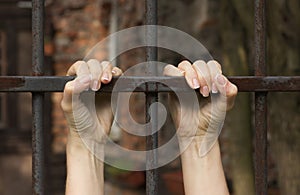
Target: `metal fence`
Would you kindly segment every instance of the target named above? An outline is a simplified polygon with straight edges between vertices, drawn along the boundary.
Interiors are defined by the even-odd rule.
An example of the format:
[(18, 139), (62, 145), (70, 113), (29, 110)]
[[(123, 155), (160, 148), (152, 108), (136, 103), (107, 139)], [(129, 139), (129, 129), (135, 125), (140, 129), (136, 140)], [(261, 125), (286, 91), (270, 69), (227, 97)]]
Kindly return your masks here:
[[(65, 83), (75, 78), (72, 77), (43, 76), (44, 68), (44, 41), (43, 43), (44, 35), (43, 25), (44, 19), (44, 0), (32, 0), (32, 29), (33, 47), (32, 62), (33, 76), (0, 76), (0, 92), (32, 92), (32, 113), (33, 117), (32, 126), (32, 184), (34, 194), (45, 194), (45, 184), (44, 149), (43, 130), (43, 111), (44, 94), (47, 92), (62, 92), (64, 87)], [(267, 195), (267, 108), (267, 96), (270, 91), (277, 92), (296, 91), (300, 91), (300, 76), (288, 77), (280, 77), (282, 76), (271, 77), (267, 76), (266, 67), (266, 7), (265, 0), (255, 0), (255, 66), (255, 76), (229, 77), (229, 80), (238, 86), (240, 92), (255, 92), (255, 179), (256, 195)], [(121, 91), (131, 91), (144, 92), (146, 95), (146, 106), (147, 110), (152, 103), (158, 101), (158, 93), (171, 91), (169, 87), (176, 91), (182, 91), (187, 85), (184, 78), (154, 77), (150, 78), (134, 77), (120, 78), (125, 87)], [(158, 194), (158, 174), (156, 169), (146, 171), (146, 194)], [(157, 0), (146, 0), (146, 24), (153, 25), (157, 24)], [(158, 135), (156, 133), (147, 137), (146, 141), (147, 149), (152, 149), (157, 147), (158, 143)], [(146, 52), (147, 61), (157, 61), (157, 48), (149, 47)], [(111, 92), (118, 78), (114, 78), (110, 84), (104, 86), (100, 91), (105, 92)], [(151, 166), (157, 162), (157, 155), (153, 153), (147, 156), (147, 162)], [(156, 41), (156, 32), (147, 32), (147, 39), (150, 43)], [(135, 83), (140, 83), (141, 80), (144, 84), (136, 88)], [(155, 72), (155, 66), (151, 66), (149, 71)], [(146, 116), (146, 122), (150, 120), (150, 116)], [(168, 87), (162, 83), (168, 83)], [(151, 79), (151, 82), (146, 81)], [(152, 129), (147, 130), (152, 132)]]

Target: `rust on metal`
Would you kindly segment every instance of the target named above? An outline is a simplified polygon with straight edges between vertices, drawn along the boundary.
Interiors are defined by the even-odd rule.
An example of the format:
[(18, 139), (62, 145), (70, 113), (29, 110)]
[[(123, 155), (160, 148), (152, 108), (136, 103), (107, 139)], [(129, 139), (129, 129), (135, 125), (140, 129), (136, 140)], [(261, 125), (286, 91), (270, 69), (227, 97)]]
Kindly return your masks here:
[(25, 79), (22, 77), (2, 77), (0, 80), (0, 90), (6, 90), (20, 88), (25, 86)]
[[(151, 85), (150, 83), (145, 83), (146, 85), (145, 87), (147, 91), (145, 91), (146, 101), (145, 105), (146, 107), (146, 123), (152, 121), (150, 127), (146, 130), (149, 134), (149, 136), (146, 136), (146, 150), (148, 151), (146, 157), (146, 195), (154, 195), (158, 194), (158, 169), (152, 169), (152, 167), (156, 167), (158, 161), (157, 156), (156, 150), (153, 150), (158, 147), (158, 135), (157, 131), (158, 111), (156, 106), (153, 107), (150, 117), (149, 109), (152, 104), (158, 101), (157, 84)], [(158, 18), (157, 11), (157, 0), (146, 0), (145, 4), (146, 16), (145, 21), (146, 25), (157, 25)], [(146, 71), (148, 71), (149, 75), (157, 75), (157, 67), (156, 63), (158, 55), (158, 51), (157, 47), (146, 47), (146, 61), (148, 62), (148, 66)], [(146, 28), (146, 38), (148, 45), (156, 45), (157, 41), (157, 30), (154, 26), (154, 28)], [(153, 90), (153, 93), (148, 91)]]
[[(37, 195), (41, 195), (45, 194), (45, 158), (44, 135), (44, 106), (44, 95), (43, 91), (38, 92), (32, 91), (32, 117), (33, 115), (32, 123), (32, 184), (33, 194)], [(44, 74), (44, 0), (32, 0), (32, 63), (32, 67), (33, 75), (37, 77)], [(31, 87), (26, 85), (27, 84), (31, 84), (25, 82), (25, 87)]]
[[(130, 77), (122, 77), (120, 78), (114, 77), (110, 83), (101, 87), (100, 92), (111, 92), (114, 90), (117, 92), (129, 92), (133, 91), (138, 92), (155, 92), (186, 91), (190, 89), (183, 77), (140, 77), (132, 76)], [(76, 77), (56, 76), (45, 76), (41, 77), (25, 76), (0, 76), (0, 92), (62, 92), (66, 83), (74, 79)], [(274, 92), (293, 92), (300, 91), (300, 76), (283, 77), (275, 76), (262, 77), (250, 76), (228, 77), (230, 81), (237, 85), (239, 92), (265, 92), (269, 91)], [(117, 83), (121, 83), (123, 87), (115, 87)], [(140, 85), (139, 83), (144, 83)]]
[[(255, 187), (256, 195), (266, 195), (268, 186), (267, 183), (267, 119), (268, 115), (267, 108), (267, 92), (256, 92), (255, 95)], [(267, 76), (266, 57), (266, 0), (255, 0), (254, 7), (255, 11), (254, 15), (255, 21), (255, 27), (254, 31), (255, 39), (254, 37), (255, 51), (255, 61), (254, 66), (255, 76)], [(271, 80), (267, 80), (262, 78), (262, 84), (266, 84), (270, 87), (274, 87), (275, 82)], [(281, 83), (276, 82), (280, 85)]]

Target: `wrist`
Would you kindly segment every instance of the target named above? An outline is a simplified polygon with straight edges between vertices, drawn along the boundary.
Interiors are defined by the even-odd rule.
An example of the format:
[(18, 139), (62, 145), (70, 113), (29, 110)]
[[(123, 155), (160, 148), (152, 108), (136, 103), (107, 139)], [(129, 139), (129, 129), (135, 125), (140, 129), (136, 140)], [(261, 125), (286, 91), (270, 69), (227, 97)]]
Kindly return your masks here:
[(183, 154), (188, 155), (193, 158), (200, 157), (200, 152), (202, 144), (203, 138), (203, 136), (196, 136), (192, 137), (178, 137), (179, 148), (182, 155)]
[(92, 158), (96, 157), (96, 156), (100, 158), (104, 156), (104, 150), (105, 142), (103, 141), (99, 141), (100, 139), (101, 138), (97, 139), (95, 135), (95, 138), (83, 138), (78, 132), (74, 131), (71, 129), (68, 137), (67, 144), (67, 154), (70, 155), (76, 155), (78, 156), (83, 155), (87, 155), (91, 157)]
[[(194, 153), (200, 156), (205, 156), (213, 147), (217, 142), (218, 140), (218, 136), (217, 131), (211, 130), (210, 131), (197, 129), (197, 131), (189, 134), (178, 133), (177, 136), (181, 152), (182, 152), (188, 149), (191, 153)], [(191, 131), (185, 131), (188, 132), (193, 132)]]
[(220, 151), (218, 142), (217, 141), (207, 155), (203, 156), (194, 155), (195, 151), (192, 144), (183, 152), (181, 156), (183, 173), (184, 179), (185, 191), (187, 195), (202, 194), (211, 194), (215, 195), (216, 194), (221, 195), (219, 194), (225, 195), (229, 194), (226, 184), (225, 178), (221, 161)]

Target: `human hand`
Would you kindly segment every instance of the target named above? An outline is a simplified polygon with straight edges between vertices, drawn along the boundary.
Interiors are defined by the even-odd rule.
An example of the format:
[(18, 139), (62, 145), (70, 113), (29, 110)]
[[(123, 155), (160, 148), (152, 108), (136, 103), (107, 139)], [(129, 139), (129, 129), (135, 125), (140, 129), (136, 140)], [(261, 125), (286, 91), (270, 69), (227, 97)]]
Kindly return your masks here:
[(89, 106), (95, 105), (94, 94), (87, 92), (90, 88), (93, 91), (98, 91), (102, 84), (106, 84), (110, 82), (113, 76), (120, 76), (123, 72), (118, 68), (113, 66), (107, 61), (100, 62), (94, 59), (92, 59), (87, 62), (82, 61), (78, 61), (71, 66), (67, 72), (67, 76), (77, 76), (75, 79), (67, 83), (64, 90), (63, 98), (61, 102), (61, 106), (65, 114), (70, 130), (69, 139), (79, 141), (81, 138), (97, 140), (98, 143), (103, 141), (104, 135), (109, 133), (113, 118), (110, 101), (110, 94), (99, 94), (107, 97), (101, 98), (101, 100), (97, 106), (99, 108), (97, 113), (92, 112), (94, 109)]
[[(198, 89), (202, 96), (198, 95), (199, 110), (194, 114), (195, 110), (191, 109), (190, 102), (179, 102), (175, 94), (173, 92), (169, 97), (170, 111), (177, 130), (178, 129), (177, 134), (180, 144), (186, 140), (190, 141), (192, 139), (197, 142), (197, 148), (200, 150), (201, 143), (205, 137), (207, 142), (204, 148), (207, 151), (201, 151), (202, 154), (207, 152), (215, 141), (216, 141), (226, 113), (229, 110), (233, 107), (235, 98), (237, 94), (237, 87), (224, 76), (222, 74), (221, 65), (215, 61), (210, 61), (206, 63), (203, 61), (197, 61), (193, 64), (187, 61), (183, 61), (178, 66), (178, 68), (172, 65), (167, 65), (164, 70), (164, 75), (171, 76), (184, 76), (189, 86), (193, 89)], [(187, 127), (195, 125), (193, 124), (197, 124), (196, 131), (192, 131)], [(184, 128), (179, 128), (183, 123)]]

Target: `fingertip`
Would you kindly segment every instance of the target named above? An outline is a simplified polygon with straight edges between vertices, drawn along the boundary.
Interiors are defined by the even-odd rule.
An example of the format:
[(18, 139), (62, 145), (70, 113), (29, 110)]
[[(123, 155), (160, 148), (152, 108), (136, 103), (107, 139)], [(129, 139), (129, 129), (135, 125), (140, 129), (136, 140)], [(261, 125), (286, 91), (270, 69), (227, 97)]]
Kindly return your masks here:
[(110, 73), (104, 72), (101, 78), (102, 81), (104, 82), (108, 82), (109, 81), (111, 76), (108, 74)]
[(214, 94), (218, 93), (218, 89), (215, 83), (215, 82), (212, 83), (211, 92)]
[(191, 87), (195, 89), (196, 89), (200, 88), (200, 84), (197, 78), (193, 78), (192, 81), (192, 86)]
[(209, 95), (209, 90), (208, 86), (204, 86), (202, 89), (202, 93), (203, 97), (208, 97)]
[(93, 80), (91, 83), (91, 89), (94, 91), (98, 91), (100, 88), (100, 82), (97, 80)]
[(121, 69), (117, 67), (113, 67), (111, 72), (112, 74), (112, 76), (118, 76), (122, 75), (123, 71)]
[(217, 91), (219, 91), (222, 95), (226, 96), (226, 85), (228, 81), (226, 77), (225, 76), (221, 74), (217, 74), (214, 80), (215, 85), (217, 89)]
[(112, 79), (112, 75), (111, 71), (107, 72), (106, 70), (105, 73), (104, 71), (101, 77), (101, 83), (106, 84), (110, 83)]

